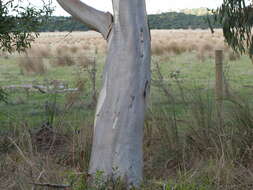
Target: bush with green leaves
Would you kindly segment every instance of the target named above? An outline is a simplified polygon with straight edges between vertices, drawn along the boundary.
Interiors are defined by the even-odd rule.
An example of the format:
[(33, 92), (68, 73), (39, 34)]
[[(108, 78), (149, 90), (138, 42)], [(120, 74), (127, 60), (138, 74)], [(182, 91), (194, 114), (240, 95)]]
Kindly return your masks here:
[(232, 47), (236, 52), (243, 53), (248, 53), (251, 57), (253, 54), (253, 38), (252, 34), (253, 18), (253, 8), (252, 1), (250, 0), (223, 0), (223, 2), (221, 6), (215, 10), (213, 10), (213, 12), (215, 16), (215, 22), (221, 24), (223, 28), (224, 38), (225, 36), (226, 41), (230, 47)]
[(0, 102), (4, 102), (7, 103), (7, 94), (0, 86)]
[(52, 11), (51, 5), (51, 1), (45, 2), (43, 0), (43, 4), (41, 7), (37, 8), (32, 4), (28, 2), (24, 3), (23, 1), (7, 0), (9, 1), (0, 1), (0, 50), (5, 51), (11, 52), (16, 51), (20, 52), (24, 51), (31, 46), (31, 42), (35, 40), (36, 37), (38, 37), (40, 28), (45, 24), (49, 16), (51, 15)]

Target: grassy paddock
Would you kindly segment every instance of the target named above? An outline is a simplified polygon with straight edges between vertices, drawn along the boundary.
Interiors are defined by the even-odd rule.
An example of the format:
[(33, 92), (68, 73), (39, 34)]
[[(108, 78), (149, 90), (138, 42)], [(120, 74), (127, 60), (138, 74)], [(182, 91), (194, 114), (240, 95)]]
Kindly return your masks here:
[[(214, 189), (237, 190), (252, 189), (253, 182), (252, 177), (253, 168), (252, 149), (253, 127), (252, 102), (251, 98), (253, 90), (253, 66), (250, 59), (246, 56), (241, 57), (235, 54), (225, 45), (220, 30), (212, 36), (209, 31), (199, 30), (174, 30), (172, 31), (152, 31), (152, 83), (145, 125), (144, 157), (145, 183), (141, 189), (210, 190)], [(89, 179), (87, 172), (91, 146), (93, 120), (96, 101), (101, 82), (106, 50), (105, 43), (97, 33), (87, 32), (83, 33), (44, 33), (24, 55), (13, 54), (9, 55), (3, 53), (0, 62), (0, 86), (4, 88), (8, 98), (6, 103), (0, 102), (0, 189), (30, 189), (34, 186), (38, 189), (46, 189), (32, 184), (37, 183), (65, 184), (72, 186), (68, 189), (124, 189), (124, 185), (120, 181), (104, 184), (98, 171), (95, 187), (88, 187)], [(225, 54), (224, 65), (226, 84), (224, 100), (223, 126), (221, 126), (216, 112), (214, 92), (215, 76), (214, 49), (223, 49)]]

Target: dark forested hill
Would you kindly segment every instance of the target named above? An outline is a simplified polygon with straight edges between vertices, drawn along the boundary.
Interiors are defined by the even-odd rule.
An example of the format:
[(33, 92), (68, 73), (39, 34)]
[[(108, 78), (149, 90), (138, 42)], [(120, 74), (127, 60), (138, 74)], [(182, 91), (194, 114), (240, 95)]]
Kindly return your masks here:
[(87, 31), (88, 29), (89, 28), (74, 19), (71, 17), (54, 16), (50, 18), (47, 24), (42, 27), (41, 28), (41, 32), (46, 32), (63, 31)]
[[(199, 28), (202, 29), (206, 29), (208, 28), (208, 24), (206, 20), (208, 18), (205, 16), (199, 16), (191, 14), (187, 14), (180, 12), (167, 12), (169, 13), (165, 13), (153, 15), (149, 15), (148, 20), (149, 18), (149, 24), (151, 29), (186, 29), (190, 28), (195, 29)], [(48, 31), (52, 32), (53, 31), (85, 31), (89, 29), (82, 24), (77, 21), (76, 21), (70, 17), (51, 17), (48, 24), (47, 25), (42, 27), (41, 30), (43, 32)], [(215, 29), (216, 28), (220, 27), (218, 25), (214, 25)], [(212, 16), (211, 19), (212, 21)]]
[[(199, 28), (202, 29), (207, 29), (209, 26), (207, 20), (207, 16), (200, 16), (189, 14), (173, 12), (168, 12), (170, 13), (165, 13), (154, 15), (149, 15), (149, 24), (151, 29), (186, 29), (190, 28), (195, 29)], [(214, 17), (210, 17), (211, 23)], [(218, 29), (219, 25), (218, 25), (213, 26)]]

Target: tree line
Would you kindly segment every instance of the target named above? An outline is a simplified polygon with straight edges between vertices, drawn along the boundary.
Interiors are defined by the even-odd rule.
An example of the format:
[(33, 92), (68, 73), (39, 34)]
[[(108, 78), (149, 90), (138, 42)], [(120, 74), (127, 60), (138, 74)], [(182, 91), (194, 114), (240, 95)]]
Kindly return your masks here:
[[(149, 15), (148, 17), (150, 29), (208, 29), (209, 27), (207, 20), (207, 16), (205, 15), (200, 15), (186, 14), (182, 12), (170, 12), (166, 13), (157, 14)], [(69, 17), (57, 16), (53, 16), (48, 19), (48, 24), (41, 27), (40, 31), (43, 32), (65, 31), (85, 31), (89, 30), (89, 28), (74, 19), (75, 18)], [(216, 23), (212, 26), (216, 28), (221, 28), (221, 25)], [(214, 20), (213, 16), (208, 17), (210, 18), (211, 22)]]

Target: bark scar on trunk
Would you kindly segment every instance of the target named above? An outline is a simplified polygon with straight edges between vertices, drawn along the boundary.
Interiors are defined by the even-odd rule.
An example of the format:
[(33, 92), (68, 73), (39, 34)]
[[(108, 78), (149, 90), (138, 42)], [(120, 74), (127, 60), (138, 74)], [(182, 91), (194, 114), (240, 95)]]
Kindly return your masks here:
[(105, 80), (103, 88), (102, 88), (99, 100), (97, 104), (97, 111), (95, 117), (95, 122), (94, 126), (96, 126), (96, 122), (98, 117), (99, 117), (100, 113), (105, 101), (107, 94), (107, 74), (105, 77)]
[(149, 38), (151, 42), (152, 40), (150, 28), (150, 24), (148, 20), (148, 24), (147, 22), (148, 26)]
[(118, 116), (117, 116), (114, 121), (113, 125), (113, 129), (115, 129), (118, 122), (118, 118), (119, 120)]
[(135, 99), (135, 96), (131, 96), (131, 100), (130, 103), (129, 108), (132, 108), (133, 107), (133, 103)]
[(144, 92), (143, 95), (144, 99), (146, 99), (148, 91), (149, 85), (149, 81), (147, 80), (145, 84)]
[(112, 31), (114, 19), (113, 15), (111, 13), (107, 12), (106, 14), (109, 18), (110, 22), (109, 21), (110, 25), (108, 27), (108, 32), (105, 37), (105, 38), (108, 42), (108, 40)]
[(111, 128), (115, 129), (118, 123), (119, 118), (120, 114), (120, 112), (116, 113), (113, 114), (115, 114), (113, 123), (113, 127)]
[(142, 59), (144, 56), (144, 31), (142, 27), (141, 26), (140, 33), (140, 37), (141, 47), (140, 45), (141, 50), (139, 51), (141, 51), (141, 55), (140, 55)]

